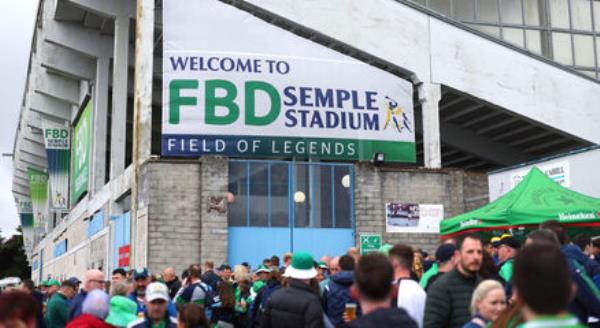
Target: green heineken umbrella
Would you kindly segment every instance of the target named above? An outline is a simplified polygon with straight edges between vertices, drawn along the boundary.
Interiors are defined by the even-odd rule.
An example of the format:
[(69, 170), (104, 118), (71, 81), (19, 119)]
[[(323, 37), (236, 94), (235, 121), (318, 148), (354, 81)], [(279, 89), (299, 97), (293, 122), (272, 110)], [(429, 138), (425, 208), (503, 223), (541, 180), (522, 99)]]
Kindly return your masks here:
[(600, 227), (600, 199), (586, 196), (561, 186), (546, 176), (538, 168), (533, 167), (528, 174), (514, 189), (495, 201), (473, 211), (443, 220), (440, 225), (440, 234), (443, 238), (455, 236), (468, 232), (477, 232), (525, 227), (539, 224), (548, 220), (557, 220), (568, 227)]

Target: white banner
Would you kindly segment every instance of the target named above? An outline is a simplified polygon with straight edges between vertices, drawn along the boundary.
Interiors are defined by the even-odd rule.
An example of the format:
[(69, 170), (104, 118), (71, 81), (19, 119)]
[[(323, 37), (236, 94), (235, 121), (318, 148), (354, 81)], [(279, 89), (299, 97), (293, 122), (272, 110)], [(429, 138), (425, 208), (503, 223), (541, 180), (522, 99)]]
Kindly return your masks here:
[(386, 232), (419, 233), (439, 233), (439, 226), (441, 221), (444, 217), (444, 212), (443, 205), (424, 204), (404, 203), (386, 203)]
[(246, 12), (216, 0), (170, 0), (163, 3), (164, 28), (162, 154), (168, 156), (196, 156), (204, 154), (219, 154), (228, 156), (265, 157), (310, 157), (347, 160), (372, 160), (374, 153), (384, 153), (386, 161), (415, 162), (413, 103), (412, 84), (396, 76), (320, 45), (265, 22)]

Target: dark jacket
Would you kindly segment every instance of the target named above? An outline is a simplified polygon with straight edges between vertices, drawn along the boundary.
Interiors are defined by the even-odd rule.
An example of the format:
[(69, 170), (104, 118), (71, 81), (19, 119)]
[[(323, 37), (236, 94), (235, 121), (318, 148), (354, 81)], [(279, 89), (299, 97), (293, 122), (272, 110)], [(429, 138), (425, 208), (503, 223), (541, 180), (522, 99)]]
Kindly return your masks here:
[(216, 291), (218, 282), (221, 280), (219, 276), (212, 270), (208, 271), (207, 271), (201, 276), (201, 281), (212, 288), (212, 289)]
[(70, 320), (72, 320), (81, 315), (83, 302), (87, 296), (87, 292), (85, 290), (81, 289), (79, 293), (74, 296), (70, 302)]
[(250, 305), (248, 312), (248, 318), (247, 318), (250, 327), (259, 327), (260, 325), (261, 319), (267, 304), (274, 292), (278, 290), (282, 287), (279, 281), (273, 280), (268, 281), (266, 286), (261, 289), (258, 294), (254, 300)]
[(325, 288), (322, 302), (324, 311), (333, 325), (337, 326), (344, 322), (343, 319), (343, 315), (346, 303), (355, 303), (351, 296), (350, 288), (353, 283), (353, 271), (343, 271), (335, 274), (331, 279), (329, 283)]
[(166, 285), (169, 291), (169, 295), (172, 301), (174, 301), (175, 296), (179, 290), (182, 286), (181, 282), (176, 276), (175, 279), (166, 283)]
[(427, 295), (424, 319), (424, 327), (429, 328), (460, 328), (472, 318), (469, 309), (472, 295), (479, 281), (478, 276), (470, 277), (463, 276), (456, 268), (437, 279), (430, 287)]
[(324, 326), (323, 319), (324, 316), (319, 297), (308, 285), (298, 280), (290, 279), (288, 288), (282, 288), (274, 292), (271, 298), (268, 302), (261, 321), (261, 328), (281, 327), (284, 322), (286, 328), (321, 328)]
[(412, 319), (404, 309), (400, 308), (390, 308), (386, 309), (378, 309), (353, 321), (349, 325), (350, 328), (368, 328), (391, 327), (416, 328), (418, 327), (417, 323)]
[(42, 293), (36, 290), (34, 290), (33, 292), (32, 290), (32, 295), (36, 301), (37, 306), (36, 317), (36, 327), (39, 328), (44, 328), (46, 327), (44, 319), (43, 310), (43, 301), (44, 297)]
[(113, 326), (101, 320), (90, 314), (82, 314), (75, 319), (69, 322), (66, 326), (66, 328), (112, 328)]
[(591, 260), (575, 245), (565, 245), (560, 248), (567, 260), (571, 273), (572, 278), (577, 286), (575, 297), (568, 307), (569, 312), (577, 316), (580, 322), (587, 322), (589, 316), (600, 317), (600, 301), (592, 289), (585, 280), (585, 276), (590, 279), (590, 285), (600, 277), (600, 268), (597, 263)]
[[(147, 312), (143, 317), (129, 324), (128, 328), (152, 328), (153, 324), (151, 319), (147, 316)], [(165, 328), (177, 328), (177, 319), (174, 317), (170, 317), (167, 311), (165, 318), (166, 323)]]

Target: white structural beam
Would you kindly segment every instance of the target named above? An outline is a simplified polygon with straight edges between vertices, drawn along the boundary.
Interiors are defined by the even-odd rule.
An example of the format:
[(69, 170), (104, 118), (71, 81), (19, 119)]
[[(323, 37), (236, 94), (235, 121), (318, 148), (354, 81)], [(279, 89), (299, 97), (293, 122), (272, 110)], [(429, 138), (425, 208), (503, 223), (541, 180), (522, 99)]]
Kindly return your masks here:
[(93, 122), (92, 157), (92, 177), (91, 181), (92, 185), (91, 191), (95, 192), (105, 185), (106, 169), (105, 165), (106, 155), (107, 115), (108, 111), (109, 63), (108, 57), (99, 57), (96, 63), (96, 77), (94, 85), (94, 93), (93, 100), (94, 104), (93, 113)]
[(428, 168), (441, 168), (441, 144), (440, 131), (439, 102), (441, 99), (441, 86), (437, 84), (425, 83), (418, 86), (419, 100), (421, 103), (422, 113), (423, 135), (424, 166)]
[(42, 42), (41, 45), (42, 49), (39, 53), (38, 58), (41, 66), (47, 69), (61, 73), (79, 80), (93, 80), (95, 71), (94, 73), (95, 64), (93, 59), (75, 51), (49, 42)]
[(46, 73), (40, 70), (36, 80), (35, 91), (41, 94), (61, 100), (68, 103), (77, 104), (79, 103), (79, 85), (77, 81), (54, 74), (46, 72)]
[(23, 139), (20, 143), (20, 150), (32, 154), (34, 154), (40, 157), (45, 157), (46, 155), (46, 151), (44, 146), (36, 143), (34, 143), (26, 139)]
[(93, 0), (65, 0), (65, 1), (83, 9), (87, 11), (93, 12), (99, 15), (106, 16), (114, 17), (122, 15), (128, 18), (135, 18), (136, 8), (136, 2), (132, 0), (105, 0), (101, 1)]
[(47, 167), (47, 162), (46, 158), (45, 158), (28, 153), (24, 151), (19, 150), (19, 154), (18, 159), (23, 162), (26, 166), (32, 166), (39, 169), (46, 169)]
[(30, 93), (30, 103), (29, 101), (30, 109), (33, 111), (54, 117), (58, 119), (66, 121), (70, 121), (72, 114), (71, 103), (65, 102), (60, 100), (43, 94), (35, 93)]
[(12, 188), (12, 192), (15, 194), (19, 194), (20, 195), (30, 197), (30, 192), (28, 186), (25, 186), (19, 183), (17, 183), (13, 182)]
[(99, 31), (91, 29), (86, 29), (76, 23), (64, 22), (57, 22), (54, 18), (56, 0), (48, 0), (44, 2), (44, 11), (43, 36), (44, 40), (76, 51), (87, 55), (91, 57), (110, 57), (112, 54), (112, 37), (100, 33)]
[(126, 126), (128, 86), (129, 30), (130, 20), (128, 15), (123, 14), (116, 16), (115, 21), (114, 58), (113, 62), (112, 101), (111, 140), (110, 176), (111, 180), (117, 177), (123, 173), (125, 168)]

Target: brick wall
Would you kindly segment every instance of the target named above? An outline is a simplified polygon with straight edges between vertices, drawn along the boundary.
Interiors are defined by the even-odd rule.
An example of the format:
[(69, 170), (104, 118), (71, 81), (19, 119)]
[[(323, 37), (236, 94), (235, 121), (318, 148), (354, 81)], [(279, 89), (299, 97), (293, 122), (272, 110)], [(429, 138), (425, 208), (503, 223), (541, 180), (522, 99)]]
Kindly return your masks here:
[(357, 243), (360, 233), (381, 233), (385, 243), (403, 243), (432, 252), (439, 243), (439, 235), (424, 233), (387, 233), (385, 221), (385, 202), (439, 204), (443, 204), (445, 218), (454, 216), (483, 205), (487, 202), (487, 176), (483, 174), (467, 174), (458, 170), (435, 170), (411, 169), (390, 171), (390, 169), (375, 167), (367, 163), (358, 163), (355, 167), (355, 208)]

